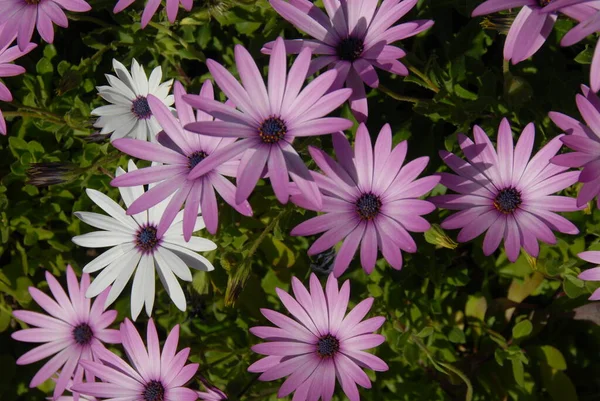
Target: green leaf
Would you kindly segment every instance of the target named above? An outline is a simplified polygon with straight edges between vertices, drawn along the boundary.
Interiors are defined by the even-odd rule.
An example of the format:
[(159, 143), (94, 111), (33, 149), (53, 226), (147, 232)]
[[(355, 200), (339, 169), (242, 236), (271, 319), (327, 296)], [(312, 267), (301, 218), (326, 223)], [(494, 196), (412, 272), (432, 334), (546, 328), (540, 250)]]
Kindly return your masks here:
[(527, 320), (523, 320), (515, 325), (512, 330), (513, 338), (516, 339), (521, 339), (528, 336), (532, 332), (533, 328), (531, 321)]
[(524, 368), (523, 363), (519, 360), (512, 359), (511, 362), (513, 374), (515, 380), (519, 386), (523, 387), (525, 386), (524, 373)]
[(431, 335), (434, 331), (433, 327), (425, 327), (416, 335), (421, 338), (425, 338)]
[(454, 343), (462, 344), (466, 343), (466, 339), (465, 335), (463, 331), (456, 327), (453, 327), (448, 336), (449, 341), (453, 342)]
[(543, 356), (546, 363), (552, 368), (563, 371), (567, 369), (567, 364), (562, 354), (559, 350), (552, 346), (548, 345), (545, 345), (540, 347)]

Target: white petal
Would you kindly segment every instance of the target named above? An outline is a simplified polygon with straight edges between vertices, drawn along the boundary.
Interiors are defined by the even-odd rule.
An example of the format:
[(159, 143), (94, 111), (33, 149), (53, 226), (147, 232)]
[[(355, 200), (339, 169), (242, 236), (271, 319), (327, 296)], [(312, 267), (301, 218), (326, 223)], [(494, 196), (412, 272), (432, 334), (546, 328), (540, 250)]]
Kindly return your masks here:
[(214, 267), (208, 259), (203, 256), (196, 253), (178, 245), (173, 244), (165, 242), (161, 245), (173, 251), (178, 257), (182, 259), (185, 264), (191, 268), (198, 270), (205, 271), (210, 271), (214, 270)]
[(95, 109), (91, 112), (92, 115), (101, 116), (113, 116), (126, 115), (130, 114), (131, 110), (126, 107), (119, 105), (105, 105), (107, 106), (102, 106)]
[(147, 262), (147, 268), (145, 269), (144, 284), (145, 282), (144, 292), (145, 306), (146, 314), (151, 317), (155, 295), (155, 267), (154, 258), (150, 257)]
[[(142, 185), (126, 187), (119, 187), (120, 195), (128, 209), (134, 201), (138, 198), (144, 193), (144, 189)], [(144, 225), (146, 222), (146, 217), (147, 213), (145, 211), (131, 216), (136, 220), (139, 225)], [(135, 163), (130, 159), (128, 163), (128, 171), (131, 172), (137, 170)], [(118, 167), (116, 173), (117, 177), (126, 173), (121, 167)]]
[[(183, 210), (176, 217), (171, 225), (164, 235), (169, 236), (173, 236), (178, 235), (180, 236), (183, 231)], [(205, 224), (202, 216), (198, 216), (195, 223), (193, 231), (194, 232), (201, 230), (205, 228)]]
[(127, 216), (125, 210), (114, 201), (104, 194), (96, 190), (91, 189), (87, 188), (86, 192), (92, 201), (95, 203), (102, 209), (111, 216), (127, 226), (131, 227), (133, 230), (137, 230), (138, 226), (135, 221), (131, 216)]
[[(139, 260), (138, 258), (135, 262), (132, 262), (124, 266), (119, 273), (110, 290), (107, 298), (104, 305), (105, 309), (113, 303), (118, 297), (122, 292), (125, 287), (129, 281), (132, 275), (138, 264)], [(142, 257), (140, 253), (136, 252), (140, 257)]]
[(127, 83), (120, 79), (109, 74), (105, 74), (107, 80), (109, 84), (114, 90), (129, 100), (133, 100), (136, 98), (136, 94), (134, 92), (133, 88), (129, 88)]
[(155, 259), (159, 265), (160, 265), (171, 270), (176, 276), (185, 281), (192, 282), (192, 276), (190, 271), (183, 261), (172, 252), (164, 247), (160, 246), (156, 250), (154, 254)]
[(146, 287), (151, 285), (154, 289), (154, 280), (151, 282), (146, 282), (147, 273), (145, 269), (154, 269), (152, 256), (148, 254), (142, 254), (138, 267), (136, 271), (132, 285), (131, 297), (131, 311), (132, 319), (135, 321), (139, 315), (144, 305)]
[(104, 230), (111, 231), (115, 231), (126, 234), (135, 234), (135, 230), (134, 230), (129, 227), (124, 225), (119, 221), (111, 217), (103, 215), (97, 213), (87, 212), (74, 212), (74, 215), (82, 221), (91, 226)]
[(87, 264), (83, 269), (83, 273), (93, 273), (105, 267), (114, 261), (122, 257), (127, 253), (135, 248), (135, 244), (132, 242), (118, 245), (106, 251)]
[(158, 268), (157, 272), (162, 283), (170, 297), (178, 309), (182, 311), (186, 311), (186, 301), (185, 296), (181, 287), (179, 283), (171, 270), (167, 266), (163, 266), (159, 263), (157, 263)]
[(132, 234), (126, 234), (118, 232), (108, 231), (96, 231), (77, 236), (72, 238), (72, 241), (79, 246), (91, 248), (97, 248), (110, 247), (122, 244), (134, 242), (134, 238)]
[(122, 257), (114, 261), (99, 274), (92, 282), (85, 295), (88, 298), (92, 298), (98, 295), (108, 287), (118, 276), (124, 268), (130, 264), (137, 265), (141, 256), (141, 254), (136, 249), (132, 250)]
[(157, 90), (160, 84), (160, 82), (162, 78), (162, 69), (159, 65), (152, 72), (149, 79), (148, 85), (149, 89), (149, 93), (155, 93)]
[(199, 252), (203, 252), (215, 250), (217, 246), (214, 242), (204, 238), (193, 236), (191, 237), (189, 242), (186, 242), (182, 235), (168, 235), (162, 238), (166, 242), (172, 243), (189, 249), (195, 251)]
[(143, 68), (137, 61), (138, 60), (133, 59), (132, 64), (132, 70), (131, 68), (133, 80), (139, 92), (138, 93), (143, 96), (147, 96), (148, 92), (148, 79)]

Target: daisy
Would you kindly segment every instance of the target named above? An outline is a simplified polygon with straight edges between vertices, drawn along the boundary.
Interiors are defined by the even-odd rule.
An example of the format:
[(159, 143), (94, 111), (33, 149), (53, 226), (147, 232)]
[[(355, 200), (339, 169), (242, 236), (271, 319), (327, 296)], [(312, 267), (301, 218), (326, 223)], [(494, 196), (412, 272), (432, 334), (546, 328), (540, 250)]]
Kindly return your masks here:
[[(184, 203), (183, 233), (186, 241), (190, 239), (201, 206), (207, 229), (211, 234), (215, 234), (218, 226), (218, 207), (215, 191), (219, 193), (224, 200), (244, 216), (252, 216), (252, 210), (247, 200), (237, 205), (234, 198), (236, 187), (223, 175), (235, 177), (239, 163), (239, 158), (227, 161), (205, 174), (194, 179), (187, 179), (192, 169), (210, 154), (215, 153), (236, 141), (236, 138), (218, 138), (194, 134), (184, 129), (184, 125), (199, 121), (213, 121), (212, 117), (201, 111), (194, 115), (192, 107), (182, 99), (186, 93), (181, 84), (176, 81), (174, 90), (176, 107), (179, 119), (178, 121), (163, 103), (152, 95), (148, 98), (150, 109), (164, 131), (157, 136), (158, 143), (150, 143), (132, 139), (118, 139), (112, 143), (116, 148), (132, 156), (146, 160), (166, 163), (166, 165), (153, 166), (120, 176), (111, 181), (111, 185), (119, 187), (162, 182), (138, 198), (128, 209), (127, 214), (136, 214), (160, 202), (174, 194), (159, 223), (157, 235), (161, 236), (170, 225)], [(205, 81), (198, 98), (213, 100), (214, 96), (211, 81)], [(190, 95), (191, 100), (197, 98)]]
[[(113, 310), (104, 311), (104, 301), (108, 295), (108, 290), (102, 293), (93, 304), (84, 295), (90, 284), (90, 275), (83, 274), (80, 283), (70, 265), (67, 269), (68, 297), (61, 285), (48, 271), (45, 275), (48, 285), (54, 299), (34, 287), (29, 287), (29, 292), (33, 299), (47, 314), (24, 310), (13, 311), (14, 318), (36, 327), (15, 332), (10, 336), (17, 341), (43, 344), (27, 352), (16, 361), (18, 365), (30, 364), (52, 356), (30, 381), (30, 388), (36, 387), (60, 371), (53, 394), (54, 399), (62, 395), (71, 380), (77, 382), (83, 379), (84, 369), (79, 365), (80, 361), (97, 359), (100, 352), (106, 351), (102, 342), (116, 344), (122, 342), (118, 330), (108, 329), (117, 316), (117, 311)], [(86, 376), (88, 380), (93, 380), (93, 375), (87, 372)]]
[[(193, 0), (166, 0), (166, 9), (167, 17), (170, 23), (175, 23), (180, 3), (186, 11), (190, 11), (193, 6)], [(141, 21), (142, 28), (145, 28), (157, 11), (161, 1), (159, 0), (147, 0), (142, 16)], [(116, 14), (122, 11), (134, 3), (135, 0), (119, 0), (112, 11)]]
[(44, 40), (48, 43), (53, 43), (54, 37), (53, 23), (64, 28), (68, 27), (68, 20), (63, 9), (73, 12), (86, 12), (91, 10), (91, 6), (84, 0), (0, 0), (0, 27), (4, 26), (0, 34), (0, 47), (11, 43), (17, 32), (17, 43), (20, 50), (24, 52), (32, 39), (34, 28), (37, 27), (37, 31)]
[[(72, 239), (74, 243), (80, 246), (92, 248), (113, 247), (85, 265), (83, 272), (92, 273), (104, 269), (95, 279), (85, 294), (88, 298), (95, 297), (114, 282), (104, 305), (109, 306), (121, 293), (135, 271), (132, 287), (131, 302), (131, 311), (133, 319), (137, 318), (144, 305), (147, 315), (151, 315), (155, 293), (155, 268), (162, 283), (174, 304), (182, 311), (186, 311), (186, 301), (184, 293), (176, 277), (186, 281), (192, 281), (192, 276), (188, 267), (199, 270), (210, 271), (215, 269), (209, 260), (195, 252), (215, 250), (216, 246), (212, 241), (198, 237), (192, 237), (188, 243), (182, 238), (182, 213), (178, 214), (162, 236), (158, 234), (157, 225), (167, 206), (168, 199), (139, 214), (128, 216), (123, 208), (107, 196), (93, 189), (87, 189), (86, 193), (97, 205), (110, 216), (86, 212), (75, 212), (76, 216), (85, 223), (102, 230), (77, 236)], [(134, 187), (118, 188), (127, 208), (144, 193), (143, 185)], [(201, 216), (197, 216), (193, 232), (205, 227)], [(138, 170), (131, 160), (128, 167), (129, 172)], [(124, 170), (118, 167), (116, 175), (126, 174)]]
[(350, 291), (349, 281), (347, 279), (338, 292), (338, 281), (330, 274), (324, 291), (314, 272), (310, 278), (310, 293), (297, 278), (292, 277), (292, 285), (295, 298), (278, 288), (277, 293), (282, 302), (294, 319), (269, 309), (261, 309), (262, 314), (277, 327), (254, 327), (250, 329), (251, 333), (267, 341), (252, 347), (253, 352), (268, 356), (249, 366), (248, 371), (255, 373), (262, 373), (258, 380), (270, 381), (289, 376), (278, 391), (278, 397), (284, 397), (295, 391), (293, 401), (317, 400), (330, 401), (333, 395), (337, 378), (346, 396), (352, 401), (360, 400), (357, 384), (365, 388), (371, 388), (370, 379), (361, 368), (367, 368), (376, 371), (387, 371), (389, 366), (379, 358), (363, 350), (380, 346), (385, 340), (384, 336), (372, 333), (381, 327), (385, 321), (385, 317), (375, 317), (362, 321), (373, 305), (373, 298), (368, 298), (362, 301), (346, 315)]
[(186, 129), (200, 134), (219, 137), (242, 137), (242, 141), (237, 141), (210, 155), (192, 169), (187, 179), (198, 178), (244, 152), (236, 175), (238, 187), (235, 196), (235, 201), (238, 205), (248, 198), (266, 168), (277, 199), (285, 204), (289, 197), (289, 175), (303, 193), (319, 208), (321, 204), (321, 197), (317, 186), (310, 176), (309, 171), (292, 145), (293, 138), (327, 134), (351, 128), (352, 122), (344, 118), (324, 117), (347, 100), (351, 92), (347, 89), (336, 90), (325, 95), (338, 75), (334, 70), (323, 74), (301, 89), (306, 78), (311, 56), (310, 50), (306, 49), (297, 57), (288, 75), (284, 41), (279, 37), (274, 46), (269, 65), (268, 90), (258, 68), (247, 50), (239, 44), (235, 48), (235, 58), (242, 85), (221, 65), (212, 60), (207, 60), (207, 66), (217, 84), (240, 110), (233, 109), (213, 100), (194, 96), (183, 97), (193, 106), (223, 121), (203, 121), (187, 124)]
[(204, 385), (206, 392), (197, 391), (198, 396), (201, 401), (220, 401), (228, 399), (227, 395), (222, 391), (215, 387), (209, 384), (205, 378), (201, 377), (200, 379)]
[[(0, 49), (0, 78), (16, 76), (25, 73), (26, 70), (22, 67), (18, 65), (12, 64), (13, 61), (23, 56), (33, 50), (38, 45), (31, 43), (29, 43), (22, 52), (17, 46), (10, 47), (10, 49), (8, 44), (1, 48)], [(11, 92), (1, 80), (0, 82), (0, 101), (11, 102), (13, 99)], [(7, 134), (7, 127), (1, 111), (0, 109), (0, 134), (5, 135)]]
[(130, 364), (111, 352), (106, 350), (97, 356), (100, 361), (81, 361), (82, 365), (87, 371), (103, 380), (103, 383), (78, 383), (74, 385), (73, 389), (83, 394), (107, 400), (122, 401), (195, 401), (198, 397), (196, 392), (183, 386), (195, 375), (198, 369), (198, 364), (186, 364), (191, 348), (186, 348), (176, 353), (179, 336), (179, 328), (178, 324), (169, 334), (161, 352), (157, 331), (152, 319), (148, 320), (147, 333), (147, 348), (135, 327), (129, 319), (125, 319), (120, 328), (123, 344)]
[[(429, 20), (420, 20), (394, 25), (416, 5), (419, 0), (384, 0), (379, 7), (377, 1), (368, 1), (328, 0), (324, 2), (327, 15), (318, 7), (306, 1), (298, 1), (270, 0), (271, 5), (281, 16), (296, 27), (314, 38), (310, 40), (299, 39), (286, 41), (286, 52), (295, 54), (306, 48), (312, 49), (313, 53), (319, 55), (311, 64), (308, 76), (326, 66), (339, 72), (334, 89), (344, 84), (353, 91), (350, 100), (350, 105), (356, 119), (360, 122), (366, 121), (368, 114), (368, 108), (364, 83), (371, 88), (378, 88), (379, 82), (375, 67), (402, 76), (408, 75), (408, 69), (398, 60), (406, 55), (405, 51), (390, 44), (418, 34), (430, 28), (434, 22)], [(263, 47), (263, 52), (270, 53), (274, 42), (270, 42)]]
[[(549, 116), (556, 125), (570, 135), (562, 136), (561, 141), (575, 152), (557, 155), (550, 160), (554, 164), (566, 167), (584, 167), (579, 176), (579, 181), (583, 183), (583, 187), (579, 192), (577, 200), (577, 206), (583, 206), (600, 194), (600, 100), (587, 86), (582, 86), (583, 95), (577, 94), (576, 103), (586, 125), (566, 115), (556, 112), (550, 112)], [(596, 201), (600, 208), (600, 197)]]
[(579, 231), (575, 225), (555, 212), (574, 211), (578, 209), (575, 198), (551, 195), (576, 183), (579, 172), (551, 164), (550, 160), (561, 149), (561, 135), (552, 139), (531, 159), (535, 133), (534, 125), (530, 123), (524, 129), (514, 149), (511, 128), (506, 118), (500, 124), (496, 151), (486, 133), (478, 126), (474, 127), (475, 144), (463, 134), (459, 135), (459, 144), (466, 157), (466, 161), (449, 152), (440, 151), (441, 158), (457, 174), (441, 173), (441, 183), (458, 194), (437, 196), (431, 199), (438, 207), (461, 211), (446, 218), (442, 224), (443, 229), (461, 229), (458, 235), (458, 242), (467, 242), (487, 231), (483, 243), (483, 251), (486, 256), (492, 254), (499, 246), (502, 238), (508, 259), (513, 263), (519, 257), (521, 245), (530, 256), (537, 257), (539, 252), (538, 240), (554, 245), (558, 241), (552, 231), (576, 235)]
[(155, 135), (160, 131), (160, 127), (150, 109), (147, 98), (150, 94), (154, 96), (167, 106), (172, 106), (174, 99), (169, 93), (173, 80), (161, 83), (162, 75), (162, 70), (160, 66), (154, 69), (148, 79), (142, 66), (133, 58), (131, 73), (118, 61), (113, 59), (113, 67), (117, 76), (105, 74), (110, 86), (101, 86), (97, 88), (100, 96), (112, 104), (94, 109), (92, 115), (100, 116), (93, 126), (101, 129), (100, 134), (112, 133), (111, 141), (119, 138), (130, 137), (142, 140), (155, 141)]
[[(430, 158), (422, 157), (404, 165), (408, 142), (404, 141), (392, 149), (391, 127), (387, 124), (381, 129), (373, 150), (369, 133), (365, 125), (361, 124), (357, 132), (354, 151), (345, 136), (339, 133), (332, 136), (338, 163), (321, 150), (310, 147), (309, 152), (323, 174), (311, 172), (323, 195), (323, 214), (305, 221), (293, 229), (291, 234), (305, 236), (325, 232), (308, 250), (309, 255), (318, 255), (344, 239), (333, 265), (333, 273), (337, 278), (347, 269), (360, 245), (360, 258), (363, 269), (369, 274), (374, 270), (379, 248), (392, 268), (401, 269), (403, 264), (401, 251), (416, 253), (417, 247), (409, 232), (426, 232), (431, 226), (422, 216), (431, 212), (436, 208), (431, 202), (419, 199), (439, 183), (439, 177), (433, 176), (416, 179), (426, 166)], [(310, 203), (301, 195), (296, 195), (291, 199), (299, 205), (310, 209)]]
[(590, 15), (590, 12), (594, 12), (597, 6), (592, 7), (581, 3), (585, 3), (590, 0), (570, 0), (569, 4), (564, 4), (559, 0), (487, 0), (478, 6), (472, 13), (473, 17), (489, 14), (518, 7), (522, 7), (511, 26), (507, 36), (504, 48), (504, 59), (516, 64), (534, 55), (542, 46), (550, 34), (560, 12), (568, 16), (576, 19), (584, 15)]
[[(595, 267), (584, 271), (578, 275), (578, 278), (585, 281), (600, 281), (600, 265)], [(586, 251), (578, 254), (579, 258), (585, 261), (596, 264), (600, 264), (600, 251)], [(589, 298), (589, 300), (600, 300), (600, 288), (597, 288), (592, 294)]]

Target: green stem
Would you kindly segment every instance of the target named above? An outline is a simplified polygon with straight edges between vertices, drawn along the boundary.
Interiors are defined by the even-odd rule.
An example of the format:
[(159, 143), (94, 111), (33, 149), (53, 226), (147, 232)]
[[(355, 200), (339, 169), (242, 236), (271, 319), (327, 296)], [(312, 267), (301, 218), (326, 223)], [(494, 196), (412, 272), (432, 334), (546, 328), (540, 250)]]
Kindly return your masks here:
[(9, 104), (18, 109), (25, 109), (23, 110), (35, 112), (43, 115), (60, 120), (64, 122), (63, 116), (57, 114), (44, 109), (38, 108), (33, 106), (29, 106), (22, 104), (15, 100), (14, 100)]
[(258, 375), (255, 375), (251, 381), (238, 393), (237, 398), (238, 399), (239, 399), (256, 383), (258, 379)]
[(429, 88), (431, 90), (437, 94), (440, 90), (438, 86), (424, 73), (422, 72), (414, 66), (405, 62), (403, 62), (407, 65), (408, 69), (424, 81), (424, 82)]
[(46, 115), (42, 115), (37, 113), (24, 111), (7, 111), (2, 114), (6, 117), (15, 117), (30, 118), (34, 118), (46, 120), (52, 122), (56, 124), (66, 125), (65, 121), (56, 119)]
[(80, 14), (74, 13), (69, 13), (69, 19), (75, 20), (78, 21), (84, 21), (91, 22), (103, 27), (111, 27), (112, 25), (98, 18), (88, 16)]
[(377, 89), (384, 93), (390, 97), (396, 100), (401, 101), (413, 103), (415, 104), (423, 102), (429, 102), (429, 100), (427, 99), (420, 99), (418, 98), (401, 95), (393, 91), (381, 84), (380, 83)]

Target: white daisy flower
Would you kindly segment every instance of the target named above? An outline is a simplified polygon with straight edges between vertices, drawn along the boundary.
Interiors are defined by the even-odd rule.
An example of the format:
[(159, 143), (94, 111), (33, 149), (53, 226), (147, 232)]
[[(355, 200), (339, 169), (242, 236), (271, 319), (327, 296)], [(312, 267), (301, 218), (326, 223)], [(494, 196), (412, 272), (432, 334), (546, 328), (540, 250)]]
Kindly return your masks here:
[[(113, 247), (87, 264), (82, 271), (92, 273), (102, 270), (91, 284), (85, 296), (92, 299), (112, 284), (105, 307), (114, 302), (123, 290), (134, 273), (131, 297), (131, 314), (135, 321), (144, 305), (148, 316), (151, 315), (155, 294), (155, 268), (163, 285), (173, 302), (180, 310), (185, 311), (186, 307), (185, 296), (176, 276), (185, 281), (192, 281), (192, 275), (188, 267), (204, 271), (210, 271), (214, 269), (210, 261), (196, 252), (216, 250), (216, 244), (208, 239), (192, 236), (189, 242), (184, 241), (182, 225), (183, 210), (179, 212), (175, 219), (163, 236), (157, 236), (157, 226), (170, 200), (168, 198), (144, 212), (131, 216), (117, 203), (99, 191), (87, 188), (88, 197), (109, 215), (86, 212), (75, 212), (76, 216), (84, 222), (103, 231), (96, 231), (74, 237), (72, 241), (79, 246), (91, 248)], [(143, 186), (118, 188), (124, 203), (128, 207), (145, 192)], [(205, 226), (202, 216), (197, 216), (194, 231), (202, 230)], [(137, 170), (135, 163), (129, 160), (128, 172)], [(126, 172), (119, 167), (116, 173), (117, 177)]]
[(148, 79), (143, 67), (134, 59), (132, 60), (131, 74), (122, 63), (113, 58), (113, 67), (117, 76), (105, 74), (110, 86), (101, 86), (97, 87), (100, 96), (112, 104), (97, 108), (92, 111), (92, 115), (101, 116), (94, 122), (94, 127), (102, 129), (101, 134), (112, 133), (111, 141), (119, 138), (128, 137), (143, 140), (155, 141), (155, 135), (162, 129), (153, 115), (148, 104), (147, 97), (150, 93), (158, 98), (167, 106), (171, 106), (174, 102), (174, 96), (169, 94), (173, 81), (172, 79), (161, 84), (162, 70), (160, 66), (154, 69)]

